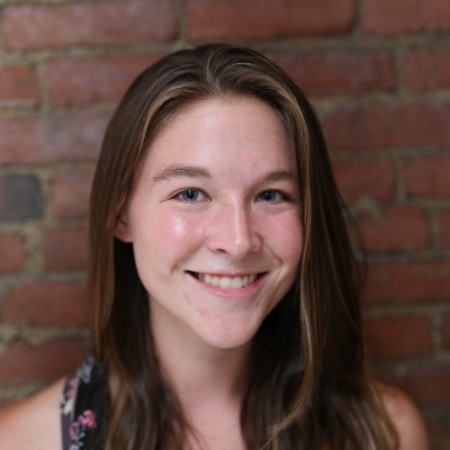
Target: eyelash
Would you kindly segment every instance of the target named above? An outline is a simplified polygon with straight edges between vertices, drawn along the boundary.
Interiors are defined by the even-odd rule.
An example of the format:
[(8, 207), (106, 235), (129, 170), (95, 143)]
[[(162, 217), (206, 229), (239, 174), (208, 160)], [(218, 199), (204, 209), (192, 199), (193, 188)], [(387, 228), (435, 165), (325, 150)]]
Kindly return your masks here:
[[(204, 201), (209, 198), (202, 190), (195, 188), (187, 188), (180, 191), (175, 194), (172, 198), (180, 201), (188, 203), (192, 203)], [(290, 196), (285, 193), (284, 192), (272, 189), (271, 189), (260, 192), (257, 196), (255, 200), (270, 203), (279, 203), (285, 201), (292, 201)], [(277, 198), (274, 200), (264, 199), (263, 197), (268, 194), (275, 195)], [(186, 198), (186, 194), (189, 194), (189, 198)], [(204, 198), (198, 199), (199, 196)], [(191, 198), (194, 196), (196, 198)]]

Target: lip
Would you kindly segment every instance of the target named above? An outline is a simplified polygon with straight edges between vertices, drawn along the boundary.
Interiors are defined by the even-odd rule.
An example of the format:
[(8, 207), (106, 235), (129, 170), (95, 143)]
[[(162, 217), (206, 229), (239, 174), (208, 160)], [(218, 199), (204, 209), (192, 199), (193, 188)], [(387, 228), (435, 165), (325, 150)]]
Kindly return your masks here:
[[(218, 273), (187, 271), (191, 278), (193, 280), (204, 289), (213, 294), (220, 297), (238, 299), (250, 296), (256, 292), (259, 288), (268, 272), (262, 272)], [(204, 281), (205, 277), (216, 277), (230, 279), (240, 278), (251, 282), (241, 287), (226, 287), (210, 284)], [(247, 279), (252, 277), (256, 277), (253, 281)]]

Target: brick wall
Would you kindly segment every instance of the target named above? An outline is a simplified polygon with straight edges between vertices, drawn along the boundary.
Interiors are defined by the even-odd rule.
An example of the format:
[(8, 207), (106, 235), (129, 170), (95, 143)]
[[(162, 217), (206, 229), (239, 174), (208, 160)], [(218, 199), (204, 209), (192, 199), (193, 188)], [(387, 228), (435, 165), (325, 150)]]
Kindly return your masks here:
[(0, 404), (23, 397), (76, 366), (86, 353), (88, 340), (84, 277), (86, 258), (87, 201), (94, 166), (105, 124), (125, 88), (141, 69), (164, 54), (187, 44), (224, 40), (246, 43), (270, 55), (291, 73), (313, 100), (324, 127), (335, 166), (337, 180), (358, 221), (369, 255), (370, 269), (364, 298), (365, 330), (371, 353), (382, 370), (411, 394), (423, 410), (433, 436), (433, 450), (450, 449), (450, 193), (450, 5), (447, 0), (185, 0), (2, 0), (0, 8)]

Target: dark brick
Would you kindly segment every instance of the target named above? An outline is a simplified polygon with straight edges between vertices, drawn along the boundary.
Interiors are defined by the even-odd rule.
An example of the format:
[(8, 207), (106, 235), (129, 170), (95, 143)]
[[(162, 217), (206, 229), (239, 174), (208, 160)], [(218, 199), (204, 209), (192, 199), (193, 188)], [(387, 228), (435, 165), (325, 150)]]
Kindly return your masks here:
[(0, 220), (15, 220), (39, 218), (43, 215), (43, 197), (40, 183), (38, 179), (35, 175), (9, 174), (4, 175), (0, 175)]

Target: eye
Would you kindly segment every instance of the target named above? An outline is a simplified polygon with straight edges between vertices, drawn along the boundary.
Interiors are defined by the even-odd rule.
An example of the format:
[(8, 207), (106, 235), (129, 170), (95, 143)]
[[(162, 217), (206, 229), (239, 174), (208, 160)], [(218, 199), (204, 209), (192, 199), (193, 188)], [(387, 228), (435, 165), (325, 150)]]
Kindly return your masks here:
[(174, 197), (176, 199), (185, 202), (197, 202), (206, 200), (207, 198), (206, 196), (201, 190), (193, 188), (188, 188), (177, 193)]
[(288, 196), (285, 194), (279, 191), (273, 190), (268, 190), (261, 192), (257, 197), (257, 201), (260, 201), (270, 203), (277, 203), (288, 200)]

